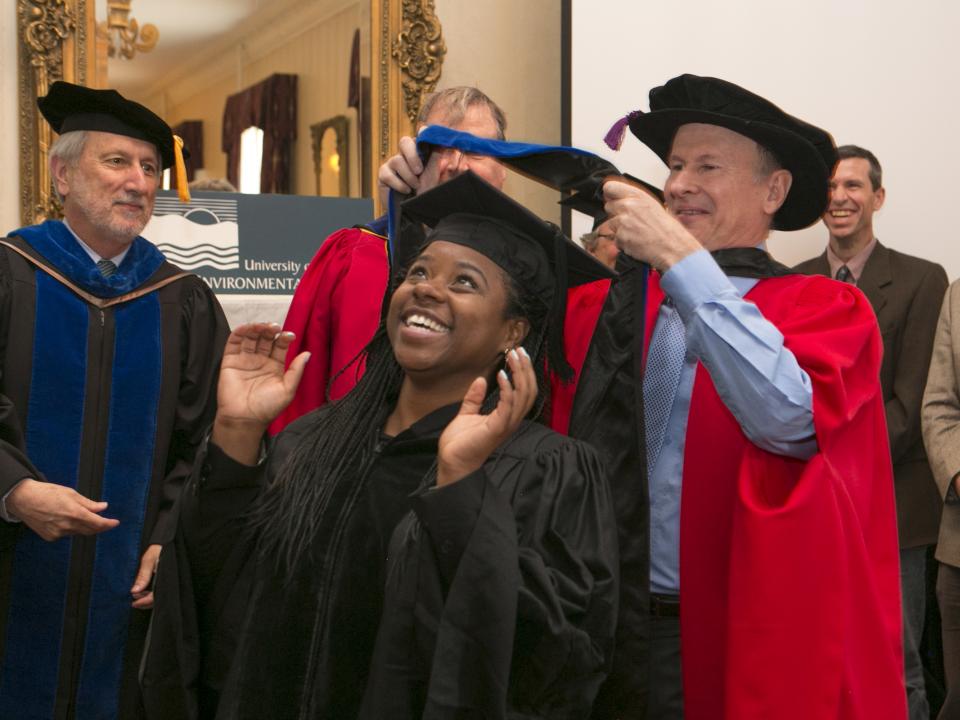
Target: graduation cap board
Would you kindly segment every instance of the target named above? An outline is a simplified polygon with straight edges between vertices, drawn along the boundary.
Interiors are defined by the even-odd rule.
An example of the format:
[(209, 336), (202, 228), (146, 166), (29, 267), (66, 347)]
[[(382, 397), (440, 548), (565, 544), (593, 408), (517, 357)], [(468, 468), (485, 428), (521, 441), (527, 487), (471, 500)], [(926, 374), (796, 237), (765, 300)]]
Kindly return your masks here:
[[(527, 265), (545, 264), (550, 267), (563, 266), (566, 270), (566, 278), (550, 271), (566, 288), (614, 276), (605, 265), (564, 236), (558, 227), (545, 221), (470, 171), (463, 174), (403, 203), (400, 210), (405, 217), (422, 223), (433, 229), (426, 239), (442, 239), (470, 246), (488, 256), (511, 275), (511, 263), (519, 260)], [(411, 258), (416, 249), (402, 247), (402, 242), (397, 256)], [(490, 229), (490, 238), (486, 237), (477, 228)]]

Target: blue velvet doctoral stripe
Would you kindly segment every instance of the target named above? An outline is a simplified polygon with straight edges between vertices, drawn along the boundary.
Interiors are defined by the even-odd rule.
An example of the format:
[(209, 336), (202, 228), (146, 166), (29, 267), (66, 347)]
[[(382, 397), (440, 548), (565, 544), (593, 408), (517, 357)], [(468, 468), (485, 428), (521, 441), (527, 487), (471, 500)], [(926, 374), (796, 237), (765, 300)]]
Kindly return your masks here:
[[(584, 174), (592, 164), (612, 168), (609, 162), (587, 151), (574, 147), (534, 144), (484, 138), (443, 126), (431, 125), (420, 131), (417, 137), (417, 146), (421, 159), (426, 161), (430, 146), (454, 148), (465, 152), (497, 158), (506, 161), (536, 156), (555, 163), (566, 163), (571, 177)], [(393, 259), (400, 200), (399, 196), (391, 189), (389, 196), (387, 214), (388, 248)], [(557, 189), (561, 189), (560, 185), (542, 177), (541, 182)]]
[(104, 277), (90, 257), (62, 221), (49, 220), (41, 224), (18, 229), (8, 234), (19, 236), (27, 242), (54, 267), (79, 287), (100, 298), (112, 298), (131, 292), (144, 283), (165, 261), (163, 254), (148, 241), (141, 237), (135, 238), (117, 273), (108, 278)]
[(589, 151), (569, 146), (554, 146), (484, 138), (438, 125), (432, 125), (421, 130), (417, 137), (418, 150), (422, 153), (424, 145), (435, 145), (459, 149), (463, 151), (496, 158), (507, 159), (536, 155), (540, 156), (569, 154), (587, 159), (596, 158), (604, 163), (609, 163)]
[[(76, 488), (84, 413), (88, 331), (88, 308), (77, 296), (45, 273), (37, 272), (36, 309), (31, 385), (26, 436), (28, 455), (49, 481)], [(48, 543), (32, 532), (24, 532), (18, 540), (14, 556), (3, 670), (0, 680), (0, 717), (45, 720), (53, 717), (56, 694), (71, 545), (70, 538)]]
[(129, 620), (131, 599), (130, 591), (140, 562), (140, 542), (153, 465), (161, 382), (162, 361), (160, 309), (158, 294), (153, 293), (116, 308), (115, 335), (109, 426), (101, 498), (109, 503), (110, 515), (121, 520), (118, 527), (98, 536), (91, 588), (86, 638), (77, 699), (77, 720), (95, 720), (117, 717), (120, 679)]
[[(433, 146), (458, 149), (462, 152), (496, 158), (514, 169), (527, 174), (538, 182), (559, 191), (595, 194), (599, 187), (599, 176), (620, 175), (616, 167), (606, 159), (583, 149), (567, 146), (556, 146), (500, 140), (481, 137), (439, 125), (431, 125), (420, 131), (416, 139), (418, 152), (425, 163)], [(398, 228), (398, 199), (391, 189), (387, 216), (388, 222), (388, 246), (391, 259), (394, 255), (395, 237)]]

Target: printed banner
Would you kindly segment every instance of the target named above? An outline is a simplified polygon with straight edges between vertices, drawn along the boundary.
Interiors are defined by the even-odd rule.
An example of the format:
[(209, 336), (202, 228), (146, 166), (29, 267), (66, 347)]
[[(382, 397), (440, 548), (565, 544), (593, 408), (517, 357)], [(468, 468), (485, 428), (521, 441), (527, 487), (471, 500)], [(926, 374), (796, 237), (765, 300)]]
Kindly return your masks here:
[(189, 203), (180, 203), (175, 191), (160, 191), (157, 196), (153, 217), (142, 234), (159, 248), (171, 262), (202, 277), (217, 294), (274, 295), (292, 295), (309, 261), (325, 238), (335, 230), (372, 221), (372, 200), (270, 194), (262, 195), (216, 192), (196, 192)]

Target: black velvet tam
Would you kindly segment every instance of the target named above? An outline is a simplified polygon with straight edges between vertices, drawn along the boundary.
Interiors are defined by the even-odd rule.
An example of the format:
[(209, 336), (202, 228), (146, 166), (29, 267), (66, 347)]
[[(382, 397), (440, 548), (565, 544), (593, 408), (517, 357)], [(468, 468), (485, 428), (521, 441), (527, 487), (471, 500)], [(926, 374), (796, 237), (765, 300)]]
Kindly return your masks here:
[(686, 74), (669, 80), (665, 85), (652, 89), (649, 94), (650, 111), (630, 113), (629, 126), (634, 135), (647, 145), (667, 164), (674, 136), (681, 125), (692, 123), (712, 124), (727, 128), (752, 139), (770, 151), (793, 176), (793, 184), (785, 202), (774, 218), (774, 229), (794, 230), (806, 227), (817, 221), (825, 210), (828, 202), (828, 182), (838, 158), (835, 144), (829, 133), (788, 114), (769, 101), (735, 84), (715, 78)]
[(164, 169), (174, 165), (174, 143), (172, 130), (167, 123), (143, 105), (126, 99), (115, 90), (102, 90), (89, 88), (58, 80), (51, 86), (47, 95), (38, 99), (38, 107), (55, 132), (59, 134), (77, 130), (97, 131), (122, 135), (149, 142), (157, 147)]

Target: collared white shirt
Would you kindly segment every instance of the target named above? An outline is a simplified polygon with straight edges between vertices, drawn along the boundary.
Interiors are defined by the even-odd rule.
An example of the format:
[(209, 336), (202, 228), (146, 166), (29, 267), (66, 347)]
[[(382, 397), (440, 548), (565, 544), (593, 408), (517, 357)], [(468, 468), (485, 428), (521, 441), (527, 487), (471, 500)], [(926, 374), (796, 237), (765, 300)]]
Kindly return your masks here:
[(867, 262), (877, 244), (878, 240), (875, 236), (869, 243), (854, 256), (845, 262), (836, 255), (828, 243), (826, 252), (828, 262), (830, 269), (830, 276), (836, 279), (837, 272), (842, 266), (846, 265), (853, 277), (853, 284), (857, 285)]
[(70, 226), (68, 222), (64, 219), (63, 223), (80, 246), (88, 255), (95, 264), (102, 259), (107, 259), (114, 263), (118, 268), (129, 251), (130, 247), (129, 245), (119, 254), (111, 258), (104, 258), (98, 254), (83, 241)]

